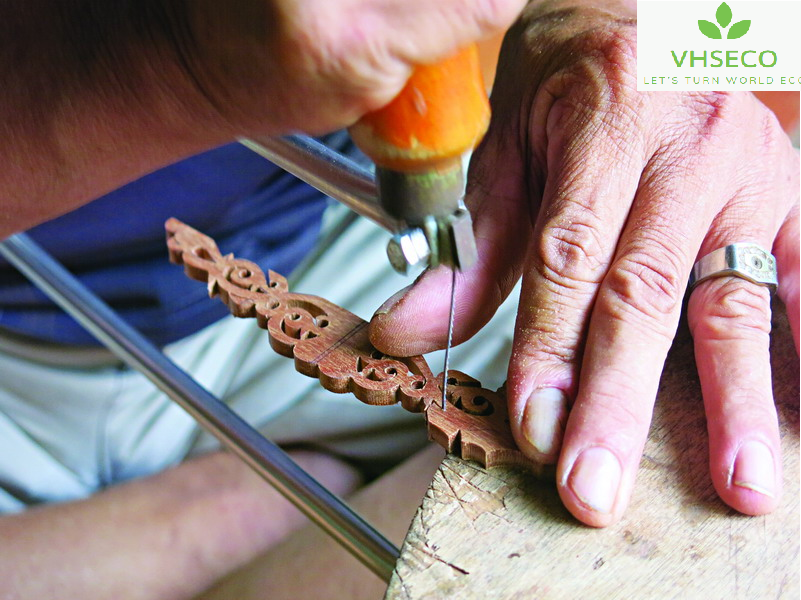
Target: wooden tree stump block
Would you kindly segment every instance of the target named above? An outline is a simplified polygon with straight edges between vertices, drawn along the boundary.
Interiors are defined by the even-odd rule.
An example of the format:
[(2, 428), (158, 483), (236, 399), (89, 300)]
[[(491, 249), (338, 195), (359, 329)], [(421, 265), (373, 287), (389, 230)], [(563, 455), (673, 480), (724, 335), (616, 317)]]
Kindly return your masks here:
[(652, 426), (631, 504), (622, 522), (603, 530), (581, 526), (562, 506), (553, 481), (538, 480), (523, 470), (502, 466), (486, 469), (450, 454), (444, 459), (413, 521), (385, 597), (393, 600), (478, 599), (482, 600), (519, 599), (712, 599), (799, 598), (799, 365), (783, 306), (776, 302), (771, 353), (774, 375), (774, 393), (781, 427), (784, 463), (784, 493), (781, 506), (771, 516), (749, 517), (738, 514), (719, 500), (709, 479), (706, 425), (689, 333), (684, 325), (679, 330), (662, 378)]

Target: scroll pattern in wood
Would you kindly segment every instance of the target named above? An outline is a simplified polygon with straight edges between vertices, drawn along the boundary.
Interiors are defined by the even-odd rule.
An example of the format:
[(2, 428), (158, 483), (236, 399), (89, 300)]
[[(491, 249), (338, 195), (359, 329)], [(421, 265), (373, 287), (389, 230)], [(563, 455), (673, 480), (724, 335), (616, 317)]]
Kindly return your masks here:
[(229, 255), (222, 255), (213, 239), (173, 218), (166, 223), (170, 260), (176, 264), (183, 264), (189, 277), (207, 283), (210, 297), (219, 296), (235, 317), (256, 317), (259, 327), (267, 330), (272, 348), (284, 356), (294, 358), (296, 369), (302, 374), (318, 378), (326, 389), (338, 393), (350, 392), (366, 404), (385, 405), (400, 402), (405, 409), (414, 412), (426, 411), (429, 436), (448, 451), (479, 462), (485, 466), (506, 465), (521, 466), (538, 473), (540, 468), (518, 450), (511, 436), (504, 394), (483, 389), (475, 379), (456, 371), (450, 371), (448, 402), (454, 408), (443, 412), (440, 406), (442, 375), (435, 377), (422, 356), (400, 358), (385, 356), (372, 346), (368, 338), (367, 322), (346, 310), (320, 297), (289, 292), (286, 278), (270, 270), (267, 278), (255, 263)]
[(397, 359), (383, 356), (369, 342), (366, 322), (344, 309), (322, 298), (290, 292), (285, 278), (270, 270), (268, 281), (259, 267), (250, 261), (222, 255), (212, 239), (172, 218), (166, 224), (171, 262), (184, 265), (188, 276), (207, 283), (210, 296), (218, 295), (236, 317), (256, 317), (260, 327), (268, 330), (271, 346), (280, 354), (294, 358), (296, 369), (307, 376), (319, 378), (324, 388), (339, 393), (350, 392), (365, 403), (376, 405), (394, 404), (399, 401), (408, 411), (417, 412), (424, 410), (423, 402), (437, 394), (438, 385), (425, 360), (419, 357)]
[(449, 370), (449, 403), (458, 409), (443, 411), (439, 402), (429, 403), (426, 413), (429, 437), (449, 452), (468, 460), (473, 460), (489, 468), (495, 466), (521, 466), (540, 475), (550, 474), (554, 467), (535, 464), (519, 451), (511, 433), (505, 396), (502, 389), (495, 392), (482, 388), (477, 380), (459, 371)]

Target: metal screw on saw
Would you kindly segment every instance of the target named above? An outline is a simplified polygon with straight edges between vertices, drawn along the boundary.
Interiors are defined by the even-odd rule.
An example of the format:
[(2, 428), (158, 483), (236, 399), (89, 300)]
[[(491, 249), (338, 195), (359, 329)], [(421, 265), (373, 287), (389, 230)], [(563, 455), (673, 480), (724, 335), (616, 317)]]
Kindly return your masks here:
[(387, 253), (390, 263), (397, 272), (406, 275), (410, 269), (422, 264), (426, 264), (431, 254), (431, 250), (425, 232), (419, 228), (414, 228), (395, 234), (389, 242), (387, 248)]

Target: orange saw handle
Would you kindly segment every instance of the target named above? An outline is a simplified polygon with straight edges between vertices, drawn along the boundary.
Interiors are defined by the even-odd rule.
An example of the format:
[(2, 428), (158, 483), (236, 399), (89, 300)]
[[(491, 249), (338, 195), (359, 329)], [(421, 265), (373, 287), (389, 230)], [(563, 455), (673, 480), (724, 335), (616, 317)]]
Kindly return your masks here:
[(488, 99), (481, 71), (477, 45), (472, 44), (457, 53), (435, 64), (417, 66), (399, 95), (385, 107), (366, 115), (350, 128), (351, 136), (360, 149), (380, 167), (397, 171), (415, 172), (428, 170), (458, 158), (480, 142), (489, 124), (490, 112)]

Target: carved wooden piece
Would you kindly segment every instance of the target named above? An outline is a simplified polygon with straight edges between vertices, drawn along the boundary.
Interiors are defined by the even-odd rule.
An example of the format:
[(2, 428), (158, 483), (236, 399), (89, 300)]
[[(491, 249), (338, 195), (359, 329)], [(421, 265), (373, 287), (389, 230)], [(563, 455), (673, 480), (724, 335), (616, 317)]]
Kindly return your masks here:
[(435, 377), (422, 356), (400, 358), (385, 356), (372, 346), (368, 338), (367, 322), (346, 310), (320, 297), (289, 292), (286, 278), (270, 270), (268, 279), (255, 263), (229, 255), (222, 255), (213, 239), (172, 218), (166, 222), (167, 240), (171, 262), (183, 265), (191, 278), (207, 283), (210, 297), (218, 295), (235, 317), (256, 317), (260, 327), (268, 331), (271, 345), (276, 352), (294, 359), (296, 370), (308, 376), (318, 378), (325, 389), (338, 393), (352, 393), (366, 404), (385, 405), (399, 402), (406, 410), (425, 413), (430, 437), (449, 451), (479, 462), (486, 467), (501, 465), (520, 466), (538, 474), (541, 468), (523, 455), (516, 447), (509, 428), (505, 398), (502, 392), (492, 392), (481, 387), (478, 381), (460, 372), (451, 370), (448, 389), (449, 410), (443, 411), (440, 406), (442, 374)]
[(499, 465), (524, 467), (539, 474), (551, 471), (550, 467), (534, 464), (518, 450), (511, 433), (506, 402), (501, 390), (493, 392), (482, 388), (477, 380), (459, 371), (451, 370), (448, 389), (449, 403), (458, 409), (443, 411), (439, 402), (430, 403), (426, 413), (429, 437), (449, 452), (456, 454), (467, 460), (473, 460), (487, 467)]

